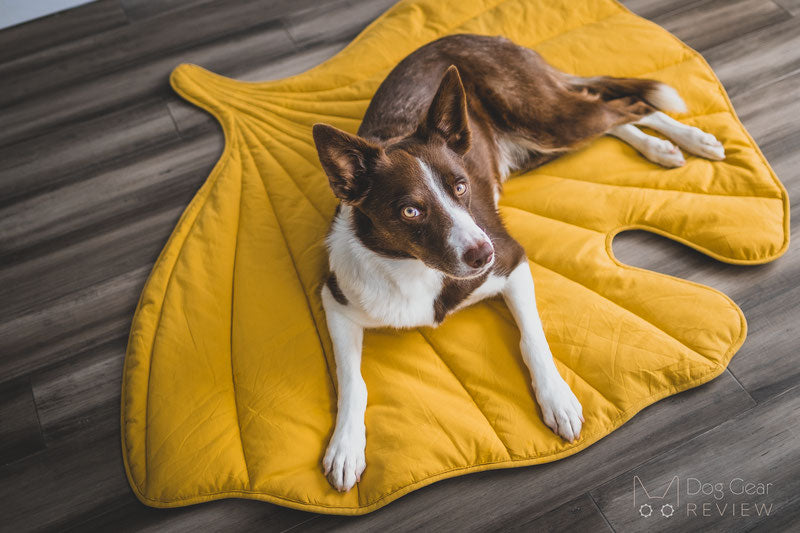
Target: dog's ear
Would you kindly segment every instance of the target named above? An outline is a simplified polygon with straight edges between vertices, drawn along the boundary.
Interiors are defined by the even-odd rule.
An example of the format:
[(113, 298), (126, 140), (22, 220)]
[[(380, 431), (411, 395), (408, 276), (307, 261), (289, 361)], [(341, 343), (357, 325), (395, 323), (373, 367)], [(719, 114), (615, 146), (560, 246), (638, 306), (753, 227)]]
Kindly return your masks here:
[(382, 148), (360, 137), (348, 133), (326, 124), (317, 123), (313, 127), (313, 136), (321, 165), (329, 180), (330, 186), (336, 197), (348, 204), (355, 205), (364, 199), (371, 185), (369, 175), (382, 155)]
[(455, 66), (451, 65), (447, 70), (432, 101), (424, 122), (420, 126), (420, 132), (426, 137), (435, 134), (441, 135), (452, 150), (462, 155), (469, 150), (471, 143), (471, 134), (468, 123), (466, 95), (458, 70)]

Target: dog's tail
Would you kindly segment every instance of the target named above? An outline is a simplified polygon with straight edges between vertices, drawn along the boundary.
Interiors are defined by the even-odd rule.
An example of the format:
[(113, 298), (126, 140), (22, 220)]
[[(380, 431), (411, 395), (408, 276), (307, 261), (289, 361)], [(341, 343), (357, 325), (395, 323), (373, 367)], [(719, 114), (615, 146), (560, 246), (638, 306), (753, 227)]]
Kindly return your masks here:
[(577, 77), (570, 78), (571, 84), (580, 90), (587, 90), (598, 95), (604, 100), (613, 100), (626, 97), (632, 97), (637, 98), (660, 110), (682, 113), (686, 111), (686, 105), (675, 89), (668, 85), (655, 80), (635, 78), (619, 78), (603, 76), (585, 78)]

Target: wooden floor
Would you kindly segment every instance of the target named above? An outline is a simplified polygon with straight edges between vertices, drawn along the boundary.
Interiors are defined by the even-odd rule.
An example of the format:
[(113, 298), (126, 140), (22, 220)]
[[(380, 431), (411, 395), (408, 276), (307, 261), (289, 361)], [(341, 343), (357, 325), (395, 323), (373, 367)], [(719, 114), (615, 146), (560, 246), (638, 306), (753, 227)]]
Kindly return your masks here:
[[(576, 456), (548, 465), (477, 474), (444, 481), (413, 493), (372, 514), (358, 518), (331, 517), (295, 511), (260, 502), (228, 500), (175, 510), (153, 510), (136, 501), (123, 474), (119, 440), (119, 393), (126, 338), (136, 301), (150, 268), (182, 210), (208, 174), (223, 148), (219, 128), (203, 113), (182, 102), (167, 86), (167, 75), (178, 62), (191, 61), (230, 76), (248, 79), (278, 78), (301, 72), (333, 55), (393, 2), (389, 0), (225, 0), (102, 0), (0, 32), (0, 530), (155, 530), (159, 531), (258, 530), (560, 530), (617, 531), (714, 529), (780, 531), (800, 528), (800, 341), (800, 256), (796, 243), (780, 261), (760, 267), (729, 267), (659, 237), (637, 232), (620, 235), (613, 246), (622, 261), (675, 275), (722, 289), (742, 307), (749, 321), (749, 337), (724, 374), (711, 383), (651, 406), (614, 434)], [(705, 55), (729, 91), (738, 112), (791, 194), (793, 206), (800, 205), (800, 0), (628, 0), (628, 7), (668, 28)], [(709, 516), (640, 519), (631, 499), (634, 475), (662, 492), (673, 475), (728, 485), (735, 478), (771, 484), (771, 492), (757, 501), (772, 504), (770, 517), (714, 512)], [(721, 504), (751, 501), (728, 494)]]

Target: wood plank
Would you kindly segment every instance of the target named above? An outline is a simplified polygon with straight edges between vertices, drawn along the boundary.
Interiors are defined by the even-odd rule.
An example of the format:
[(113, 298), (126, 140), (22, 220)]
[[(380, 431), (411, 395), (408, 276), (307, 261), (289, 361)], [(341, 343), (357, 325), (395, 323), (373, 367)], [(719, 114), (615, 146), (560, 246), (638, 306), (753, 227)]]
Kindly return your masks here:
[[(188, 200), (205, 179), (221, 148), (217, 138), (206, 138), (186, 143), (186, 149), (166, 151), (89, 179), (85, 188), (82, 183), (65, 188), (63, 195), (34, 199), (40, 207), (52, 201), (53, 218), (46, 222), (47, 230), (38, 230), (36, 220), (19, 221), (24, 231), (11, 241), (24, 247), (29, 236), (34, 256), (26, 259), (31, 250), (24, 248), (2, 262), (7, 266), (0, 270), (0, 297), (5, 303), (0, 313), (0, 349), (6, 356), (0, 362), (0, 375), (6, 380), (71, 356), (75, 348), (100, 344), (126, 335), (132, 313), (145, 278)], [(80, 199), (95, 195), (97, 203), (108, 207), (86, 210)], [(37, 244), (35, 236), (42, 232), (44, 241)], [(205, 155), (194, 155), (198, 149)]]
[(120, 430), (119, 411), (122, 371), (127, 339), (123, 337), (76, 355), (63, 363), (34, 374), (31, 383), (44, 441), (50, 447), (56, 446), (61, 442), (76, 438), (86, 442), (93, 442), (101, 438), (118, 435)]
[(777, 4), (778, 4), (789, 12), (794, 16), (800, 16), (800, 0), (775, 0)]
[[(276, 57), (269, 62), (252, 63), (238, 72), (226, 75), (247, 81), (261, 81), (284, 78), (301, 73), (325, 61), (341, 50), (376, 17), (394, 4), (394, 0), (372, 0), (352, 5), (346, 0), (335, 0), (322, 5), (310, 5), (284, 17), (284, 23), (293, 40), (299, 45), (299, 49), (282, 57)], [(173, 99), (169, 101), (169, 107), (181, 133), (190, 135), (217, 129), (215, 121), (206, 113), (185, 101)], [(339, 17), (334, 20), (330, 17)]]
[(103, 531), (126, 532), (130, 531), (160, 533), (165, 531), (193, 533), (200, 531), (283, 531), (307, 520), (314, 515), (258, 501), (230, 499), (204, 503), (196, 506), (172, 509), (157, 509), (148, 507), (135, 500), (132, 494), (126, 502), (99, 515), (73, 518), (67, 530), (91, 532)]
[[(100, 445), (113, 445), (119, 447), (119, 410), (122, 369), (127, 339), (123, 337), (75, 356), (61, 364), (33, 375), (33, 389), (48, 449), (39, 460), (64, 460), (83, 463), (89, 460), (86, 456), (97, 453), (95, 448)], [(124, 490), (127, 483), (123, 475), (117, 479), (106, 479), (108, 494), (99, 494), (97, 502), (78, 500), (78, 512), (65, 517), (58, 512), (58, 526), (83, 531), (152, 531), (247, 530), (257, 527), (278, 530), (285, 529), (309, 518), (309, 514), (261, 502), (238, 500), (229, 500), (171, 510), (152, 509), (141, 504), (130, 491)], [(109, 455), (95, 468), (117, 472), (119, 458)], [(78, 449), (70, 445), (74, 442), (87, 442), (86, 448)], [(26, 527), (39, 526), (39, 521), (24, 521)], [(0, 474), (0, 488), (3, 482)]]
[[(16, 322), (20, 328), (30, 320), (32, 329), (40, 322), (47, 324), (51, 318), (47, 315), (53, 306), (62, 304), (69, 307), (71, 298), (93, 298), (92, 288), (98, 288), (117, 280), (122, 286), (127, 285), (126, 277), (136, 271), (145, 270), (151, 267), (183, 209), (181, 205), (175, 208), (152, 212), (128, 224), (117, 227), (35, 258), (15, 265), (3, 271), (3, 278), (6, 283), (2, 289), (8, 304), (2, 311), (1, 329), (5, 323)], [(12, 351), (13, 342), (8, 338), (0, 341), (7, 350)], [(27, 330), (19, 329), (16, 336), (21, 337)], [(108, 290), (115, 292), (114, 288), (109, 285)]]
[(703, 53), (729, 93), (734, 96), (747, 91), (754, 91), (800, 71), (800, 18), (793, 17), (783, 22), (737, 37), (734, 44), (723, 44), (704, 50)]
[[(590, 492), (613, 528), (618, 531), (646, 530), (651, 531), (682, 531), (693, 530), (734, 532), (747, 530), (757, 524), (769, 529), (771, 521), (777, 519), (787, 523), (800, 521), (800, 448), (796, 445), (800, 431), (800, 387), (796, 387), (693, 439), (687, 441), (652, 460), (624, 473)], [(634, 503), (634, 476), (638, 476), (651, 496), (663, 494), (673, 477), (678, 476), (678, 500), (675, 492), (670, 492), (665, 501), (673, 506), (676, 512), (669, 518), (660, 517), (661, 500), (648, 500), (641, 490), (636, 491), (636, 503), (652, 501), (655, 511), (650, 518), (641, 518)], [(738, 480), (771, 485), (765, 494), (738, 494), (741, 484)], [(697, 481), (710, 484), (706, 494), (697, 489)], [(757, 503), (766, 507), (759, 517), (756, 507)]]
[(692, 47), (702, 52), (710, 48), (735, 38), (738, 40), (742, 35), (774, 24), (789, 18), (785, 10), (770, 0), (708, 0), (700, 2), (692, 3), (675, 10), (670, 10), (663, 14), (653, 16), (652, 20), (666, 28)]
[[(44, 486), (33, 486), (25, 481), (20, 489), (29, 491), (25, 496), (39, 502), (53, 498), (55, 506), (36, 513), (12, 512), (10, 526), (25, 530), (43, 527), (57, 529), (74, 528), (83, 531), (113, 530), (132, 531), (165, 529), (181, 531), (247, 529), (266, 526), (280, 531), (308, 518), (308, 514), (261, 502), (232, 500), (173, 510), (157, 510), (142, 505), (128, 488), (119, 457), (119, 409), (122, 368), (127, 338), (122, 337), (99, 347), (76, 355), (64, 363), (35, 374), (33, 387), (47, 449), (23, 460), (22, 464), (0, 471), (0, 494), (9, 493), (11, 499), (3, 499), (2, 509), (7, 505), (17, 505), (22, 496), (13, 494), (14, 487), (26, 473), (35, 476)], [(93, 470), (88, 481), (70, 479), (73, 472), (81, 476), (87, 467)], [(72, 494), (72, 490), (82, 490), (90, 492), (86, 497)], [(31, 507), (23, 503), (23, 512)], [(37, 451), (28, 447), (28, 454)], [(54, 468), (55, 462), (64, 469)]]
[(3, 528), (9, 531), (62, 530), (72, 519), (85, 513), (98, 514), (106, 510), (107, 503), (126, 497), (133, 497), (127, 484), (122, 462), (119, 435), (114, 435), (93, 442), (82, 439), (76, 439), (55, 448), (51, 448), (0, 468), (0, 497), (3, 513)]
[(160, 0), (156, 3), (151, 0), (118, 0), (127, 15), (131, 20), (135, 21), (163, 15), (169, 13), (180, 10), (193, 9), (202, 4), (212, 1), (213, 0)]
[(621, 0), (621, 3), (638, 15), (652, 20), (656, 17), (674, 11), (684, 9), (693, 4), (697, 4), (701, 0), (674, 0), (667, 2), (660, 0)]
[(315, 5), (288, 15), (283, 18), (288, 32), (296, 43), (301, 46), (313, 43), (328, 43), (337, 42), (343, 39), (352, 39), (366, 26), (396, 3), (394, 0), (368, 0), (360, 1), (356, 4), (352, 4), (345, 0), (334, 0), (321, 5)]
[(113, 28), (128, 24), (128, 18), (116, 0), (98, 0), (27, 23), (5, 29), (0, 32), (0, 64), (14, 60), (44, 49), (50, 48)]
[(322, 43), (313, 43), (303, 47), (293, 54), (278, 58), (271, 62), (259, 65), (252, 65), (238, 75), (237, 78), (246, 81), (257, 81), (276, 80), (300, 74), (322, 63), (335, 55), (350, 43), (351, 38), (344, 38)]
[(746, 316), (750, 318), (748, 337), (740, 352), (731, 362), (730, 369), (733, 373), (754, 398), (760, 402), (777, 395), (795, 386), (800, 380), (800, 354), (798, 350), (797, 325), (800, 321), (800, 308), (797, 304), (800, 299), (800, 285), (796, 284), (800, 276), (800, 268), (796, 265), (792, 271), (751, 286), (745, 295), (740, 298), (740, 304)]
[[(786, 255), (774, 263), (754, 269), (757, 274), (730, 291), (737, 299), (749, 320), (748, 340), (731, 364), (731, 370), (753, 397), (760, 401), (774, 396), (794, 386), (800, 379), (800, 354), (797, 349), (796, 324), (800, 323), (800, 307), (797, 303), (800, 292), (797, 282), (800, 277), (800, 267), (797, 260), (800, 244), (794, 238)], [(789, 192), (792, 209), (791, 231), (796, 235), (800, 227), (800, 151), (796, 150), (800, 143), (800, 124), (796, 119), (800, 112), (800, 72), (759, 89), (743, 94), (733, 100), (743, 121), (760, 144), (762, 149)]]
[[(30, 271), (30, 264), (15, 270), (14, 265), (36, 257), (53, 253), (65, 247), (127, 224), (134, 220), (168, 209), (177, 209), (188, 204), (194, 193), (205, 180), (221, 153), (223, 140), (219, 135), (210, 134), (186, 140), (179, 139), (159, 145), (148, 151), (137, 152), (130, 157), (115, 161), (55, 190), (36, 195), (0, 209), (0, 265), (0, 297), (13, 309), (16, 297), (11, 294), (37, 289), (22, 286)], [(52, 292), (64, 286), (65, 280), (59, 280), (59, 287), (46, 285), (44, 290)], [(62, 265), (51, 264), (46, 267), (51, 269)]]
[[(770, 162), (774, 165), (782, 165), (785, 158), (793, 158), (798, 152), (796, 148), (800, 142), (800, 123), (796, 118), (800, 113), (800, 71), (793, 74), (785, 76), (758, 89), (733, 95), (732, 102), (743, 123), (754, 138)], [(787, 185), (800, 181), (800, 170), (794, 164), (775, 172)]]
[(94, 168), (127, 154), (177, 138), (177, 131), (167, 108), (162, 100), (150, 100), (101, 117), (54, 130), (37, 138), (0, 148), (0, 207), (64, 185), (71, 182), (79, 181)]
[(76, 293), (56, 301), (47, 309), (39, 309), (0, 323), (0, 351), (5, 355), (0, 362), (0, 377), (4, 381), (19, 377), (65, 360), (84, 349), (102, 345), (113, 340), (127, 337), (135, 305), (150, 269), (149, 265), (112, 278), (87, 290)]
[(128, 25), (26, 56), (19, 60), (0, 65), (0, 78), (3, 82), (0, 98), (0, 107), (53, 90), (61, 91), (65, 86), (129, 67), (133, 64), (150, 62), (165, 54), (213, 42), (226, 36), (243, 34), (252, 29), (274, 25), (276, 18), (286, 13), (284, 4), (270, 0), (228, 0), (224, 9), (213, 3), (202, 4), (191, 10), (172, 12)]
[[(285, 26), (292, 38), (300, 47), (292, 53), (266, 62), (252, 63), (235, 73), (226, 75), (247, 81), (261, 81), (285, 78), (305, 71), (325, 61), (341, 50), (374, 19), (394, 4), (394, 0), (371, 0), (353, 5), (347, 0), (335, 0), (322, 5), (311, 4), (304, 8), (295, 8), (295, 13), (289, 13), (283, 20)], [(168, 105), (182, 134), (193, 134), (218, 129), (215, 121), (206, 113), (185, 101), (172, 99)]]
[(492, 527), (495, 531), (512, 532), (538, 532), (559, 533), (567, 531), (588, 531), (594, 533), (613, 531), (591, 498), (587, 493), (548, 512), (533, 520), (525, 513), (513, 513), (505, 520)]
[(530, 467), (483, 472), (446, 480), (413, 492), (377, 511), (364, 516), (354, 518), (322, 516), (302, 526), (303, 531), (325, 531), (336, 528), (345, 528), (349, 531), (402, 530), (406, 531), (446, 529), (462, 531), (484, 531), (504, 519), (510, 510), (533, 519), (579, 496), (589, 488), (604, 482), (649, 459), (753, 406), (754, 402), (729, 373), (725, 372), (711, 383), (666, 399), (645, 409), (631, 421), (607, 437), (582, 452), (556, 462)]
[[(23, 298), (15, 300), (15, 311), (0, 320), (0, 351), (4, 356), (0, 361), (0, 376), (6, 380), (29, 373), (66, 359), (77, 352), (127, 335), (132, 315), (141, 290), (156, 258), (183, 209), (182, 207), (157, 213), (119, 228), (75, 244), (53, 254), (33, 261), (22, 267), (31, 269), (25, 284), (30, 288), (11, 292), (12, 296), (28, 293), (31, 298), (28, 304)], [(55, 298), (47, 288), (35, 288), (36, 279), (51, 287), (63, 282), (67, 288), (55, 290)]]
[(119, 68), (107, 74), (87, 79), (59, 89), (59, 96), (56, 100), (48, 93), (31, 97), (0, 112), (0, 118), (6, 126), (0, 132), (0, 145), (40, 135), (59, 127), (70, 126), (76, 121), (128, 107), (147, 98), (164, 98), (168, 101), (177, 99), (168, 82), (170, 71), (182, 62), (197, 63), (221, 74), (236, 77), (239, 73), (255, 66), (262, 66), (274, 60), (283, 58), (295, 52), (295, 48), (279, 21), (272, 21), (250, 31), (243, 30), (220, 40), (174, 51), (166, 51), (156, 58)]
[(26, 379), (22, 379), (0, 386), (0, 465), (3, 465), (40, 450), (44, 448), (44, 442), (40, 428), (30, 382)]

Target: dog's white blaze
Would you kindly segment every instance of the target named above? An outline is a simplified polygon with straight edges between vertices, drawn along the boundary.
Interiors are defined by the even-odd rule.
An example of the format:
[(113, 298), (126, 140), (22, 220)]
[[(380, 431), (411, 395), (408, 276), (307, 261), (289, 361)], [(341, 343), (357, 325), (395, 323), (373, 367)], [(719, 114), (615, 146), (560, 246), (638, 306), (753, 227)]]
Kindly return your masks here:
[(448, 245), (454, 250), (457, 257), (461, 258), (466, 250), (479, 245), (484, 242), (491, 242), (488, 236), (475, 222), (470, 214), (460, 205), (456, 203), (453, 199), (442, 187), (440, 182), (435, 179), (429, 166), (421, 160), (416, 158), (426, 179), (427, 184), (452, 221), (452, 225), (448, 237)]
[(353, 305), (342, 306), (342, 312), (355, 322), (365, 327), (388, 327), (404, 328), (435, 324), (433, 302), (441, 290), (444, 275), (417, 259), (388, 258), (380, 255), (363, 245), (356, 235), (351, 223), (351, 207), (343, 205), (333, 223), (332, 229), (326, 241), (329, 253), (330, 269), (336, 274), (338, 285)]

